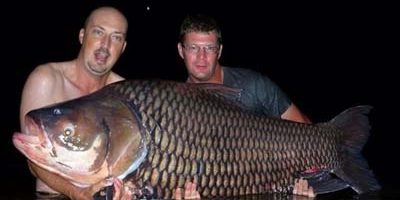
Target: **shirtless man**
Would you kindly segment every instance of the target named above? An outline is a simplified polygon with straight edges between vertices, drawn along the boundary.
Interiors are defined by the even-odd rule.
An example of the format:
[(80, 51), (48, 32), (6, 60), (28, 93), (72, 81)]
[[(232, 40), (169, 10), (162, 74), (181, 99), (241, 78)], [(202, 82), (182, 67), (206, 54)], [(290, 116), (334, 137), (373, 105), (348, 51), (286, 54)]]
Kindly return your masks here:
[[(126, 38), (128, 26), (127, 20), (123, 14), (115, 8), (109, 7), (101, 7), (91, 12), (79, 34), (79, 40), (82, 45), (77, 58), (71, 61), (59, 62), (54, 62), (40, 65), (33, 70), (29, 76), (23, 88), (20, 110), (20, 118), (21, 130), (24, 131), (25, 124), (24, 119), (25, 114), (34, 109), (86, 95), (98, 90), (108, 84), (125, 79), (111, 70), (123, 52), (127, 45)], [(30, 169), (37, 178), (36, 189), (38, 196), (52, 196), (59, 195), (59, 192), (73, 199), (92, 199), (93, 194), (103, 187), (105, 183), (100, 183), (94, 187), (83, 189), (72, 185), (61, 177), (55, 175), (40, 168), (33, 163), (29, 162)], [(116, 196), (122, 192), (119, 187), (114, 187)], [(114, 180), (115, 185), (121, 185), (120, 180)], [(47, 186), (51, 184), (52, 188)]]

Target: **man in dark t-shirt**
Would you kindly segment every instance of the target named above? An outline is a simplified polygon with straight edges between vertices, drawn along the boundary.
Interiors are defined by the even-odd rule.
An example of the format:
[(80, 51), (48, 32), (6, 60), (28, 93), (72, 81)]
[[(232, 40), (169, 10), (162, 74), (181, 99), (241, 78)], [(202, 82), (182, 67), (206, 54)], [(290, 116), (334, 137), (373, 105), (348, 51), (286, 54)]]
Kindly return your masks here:
[[(194, 15), (186, 17), (181, 25), (179, 41), (177, 45), (178, 51), (180, 56), (183, 60), (188, 72), (187, 82), (194, 83), (211, 83), (222, 84), (231, 87), (241, 89), (239, 100), (242, 104), (258, 112), (261, 112), (269, 116), (290, 120), (303, 123), (312, 123), (275, 83), (266, 76), (254, 71), (246, 69), (226, 67), (220, 65), (219, 60), (223, 49), (221, 33), (220, 29), (214, 19), (208, 16), (202, 15)], [(315, 193), (305, 180), (299, 180), (294, 187), (293, 194), (315, 197)], [(196, 191), (188, 191), (191, 192), (196, 196)]]
[(228, 86), (242, 89), (241, 97), (240, 101), (245, 105), (258, 111), (260, 110), (267, 115), (277, 117), (288, 120), (305, 123), (311, 123), (310, 121), (275, 83), (266, 76), (254, 71), (248, 69), (224, 67), (220, 65), (219, 60), (223, 47), (222, 43), (221, 32), (214, 19), (203, 15), (198, 15), (194, 16), (188, 16), (183, 22), (181, 26), (180, 36), (180, 40), (177, 46), (180, 55), (184, 62), (188, 72), (187, 82), (196, 83), (216, 83)]

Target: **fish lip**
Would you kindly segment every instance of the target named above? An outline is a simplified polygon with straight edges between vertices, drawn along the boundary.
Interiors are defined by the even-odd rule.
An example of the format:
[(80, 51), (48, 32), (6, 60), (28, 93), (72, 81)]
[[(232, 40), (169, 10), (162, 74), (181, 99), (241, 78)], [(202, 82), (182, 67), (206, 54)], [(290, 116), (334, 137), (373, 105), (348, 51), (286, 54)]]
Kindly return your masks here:
[(41, 131), (39, 127), (39, 123), (37, 119), (36, 120), (28, 115), (26, 115), (25, 118), (25, 131), (23, 131), (25, 134), (30, 135), (39, 135), (36, 133), (41, 132)]
[(14, 133), (13, 138), (14, 145), (25, 150), (22, 152), (28, 152), (28, 146), (40, 146), (43, 141), (41, 140), (40, 133), (41, 131), (38, 125), (36, 120), (34, 120), (31, 116), (27, 115), (25, 117), (25, 121), (24, 126), (21, 131), (22, 132), (18, 132)]
[(35, 120), (35, 118), (27, 115), (25, 118), (25, 124), (24, 130), (20, 132), (16, 132), (13, 136), (13, 142), (16, 147), (30, 160), (40, 166), (46, 166), (42, 163), (46, 163), (46, 152), (42, 150), (47, 148), (52, 145), (49, 142), (48, 137), (46, 137), (46, 133), (43, 128), (40, 124), (41, 124), (40, 120)]
[(48, 134), (45, 129), (43, 124), (42, 121), (34, 116), (26, 115), (25, 118), (25, 129), (24, 134), (25, 134), (32, 137), (37, 137), (38, 139), (38, 143), (35, 145), (39, 145), (43, 147), (52, 148), (53, 146)]

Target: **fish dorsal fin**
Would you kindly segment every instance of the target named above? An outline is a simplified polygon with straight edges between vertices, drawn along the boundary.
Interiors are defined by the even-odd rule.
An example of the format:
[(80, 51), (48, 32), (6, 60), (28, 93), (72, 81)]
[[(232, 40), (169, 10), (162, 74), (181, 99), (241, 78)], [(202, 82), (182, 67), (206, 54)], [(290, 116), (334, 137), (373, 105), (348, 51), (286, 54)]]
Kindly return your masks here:
[(229, 104), (240, 108), (246, 111), (254, 112), (254, 109), (242, 103), (241, 98), (243, 91), (243, 89), (226, 86), (221, 84), (205, 83), (197, 83), (196, 85), (206, 92), (209, 96), (213, 96), (218, 99), (219, 99), (225, 103), (223, 104)]
[(221, 84), (207, 83), (197, 83), (197, 86), (205, 90), (218, 97), (227, 99), (234, 102), (239, 100), (241, 95), (242, 89), (225, 86)]

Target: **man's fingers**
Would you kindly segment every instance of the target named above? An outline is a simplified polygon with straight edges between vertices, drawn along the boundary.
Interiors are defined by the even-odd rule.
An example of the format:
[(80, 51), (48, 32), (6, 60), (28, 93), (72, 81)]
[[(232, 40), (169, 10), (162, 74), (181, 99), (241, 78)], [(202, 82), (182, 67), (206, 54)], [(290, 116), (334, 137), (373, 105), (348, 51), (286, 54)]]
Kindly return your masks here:
[(196, 189), (197, 185), (195, 183), (191, 182), (187, 182), (185, 185), (184, 199), (200, 199), (200, 194)]
[(132, 194), (127, 187), (125, 187), (123, 183), (120, 179), (116, 178), (113, 179), (114, 191), (113, 200), (131, 200), (132, 198)]
[(294, 187), (293, 192), (293, 194), (298, 195), (309, 197), (314, 197), (317, 195), (314, 192), (313, 188), (308, 185), (308, 181), (303, 179), (297, 179), (296, 178)]
[(173, 194), (173, 199), (174, 199), (178, 200), (183, 199), (182, 196), (182, 188), (179, 188), (175, 189), (175, 190)]
[(184, 186), (185, 187), (184, 189), (180, 188), (178, 188), (174, 191), (173, 198), (174, 199), (180, 200), (181, 199), (200, 199), (200, 194), (196, 189), (197, 185), (195, 183), (191, 182), (186, 182)]
[(314, 191), (312, 187), (309, 187), (308, 194), (307, 196), (309, 197), (313, 197), (312, 198), (316, 197), (316, 193), (315, 195)]
[(307, 196), (308, 192), (308, 182), (306, 180), (302, 179), (299, 180), (300, 186), (300, 195)]
[(121, 183), (121, 180), (120, 182), (118, 178), (114, 178), (113, 181), (114, 194), (113, 195), (113, 200), (117, 200), (121, 199), (122, 181)]

